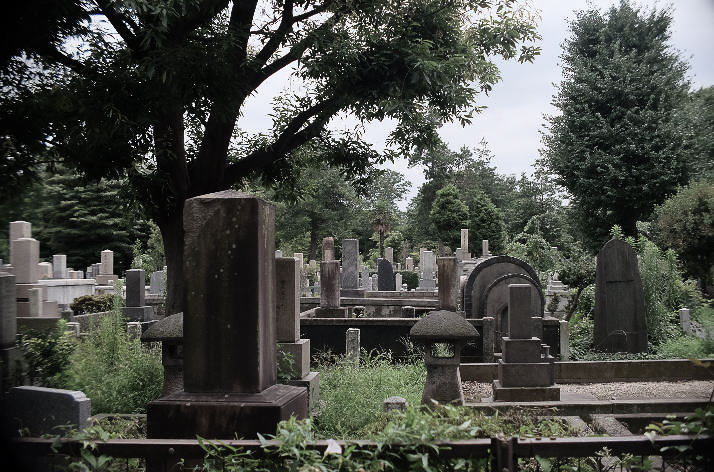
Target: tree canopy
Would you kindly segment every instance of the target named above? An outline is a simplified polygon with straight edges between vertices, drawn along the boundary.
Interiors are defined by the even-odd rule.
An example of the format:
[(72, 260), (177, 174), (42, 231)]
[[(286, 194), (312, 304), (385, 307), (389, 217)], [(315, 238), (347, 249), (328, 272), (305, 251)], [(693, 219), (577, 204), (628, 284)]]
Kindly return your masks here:
[[(33, 27), (26, 31), (10, 28), (16, 35), (3, 51), (0, 79), (4, 92), (0, 100), (0, 148), (3, 152), (2, 179), (9, 184), (21, 184), (45, 160), (62, 160), (93, 177), (126, 176), (145, 211), (161, 230), (168, 264), (168, 312), (180, 311), (183, 296), (182, 251), (182, 206), (186, 198), (243, 184), (247, 178), (257, 177), (266, 183), (294, 184), (296, 168), (307, 165), (295, 151), (305, 144), (318, 141), (331, 151), (322, 156), (328, 164), (341, 166), (354, 176), (362, 175), (371, 164), (388, 159), (363, 142), (359, 129), (345, 133), (326, 126), (338, 113), (347, 112), (362, 122), (390, 118), (398, 122), (387, 143), (403, 152), (433, 144), (439, 124), (455, 120), (466, 123), (478, 109), (477, 94), (488, 90), (500, 79), (494, 57), (530, 61), (539, 51), (532, 43), (538, 39), (533, 14), (514, 1), (367, 0), (363, 1), (319, 0), (269, 2), (214, 0), (71, 1), (62, 7), (44, 8), (46, 2), (28, 1), (15, 8), (49, 26), (48, 33), (33, 37)], [(298, 91), (287, 91), (274, 100), (272, 129), (251, 134), (235, 126), (248, 98), (279, 72), (284, 70), (302, 84)], [(5, 15), (3, 22), (16, 22), (17, 18)]]
[(654, 207), (687, 181), (691, 146), (678, 118), (678, 109), (686, 102), (689, 86), (685, 76), (687, 66), (669, 44), (672, 17), (669, 9), (643, 11), (624, 1), (604, 12), (593, 8), (579, 12), (570, 24), (570, 35), (563, 44), (562, 62), (564, 77), (552, 102), (560, 113), (548, 117), (542, 153), (544, 163), (556, 176), (556, 182), (567, 189), (579, 214), (584, 231), (599, 245), (610, 227), (618, 223), (629, 236), (635, 233), (637, 220), (647, 218)]

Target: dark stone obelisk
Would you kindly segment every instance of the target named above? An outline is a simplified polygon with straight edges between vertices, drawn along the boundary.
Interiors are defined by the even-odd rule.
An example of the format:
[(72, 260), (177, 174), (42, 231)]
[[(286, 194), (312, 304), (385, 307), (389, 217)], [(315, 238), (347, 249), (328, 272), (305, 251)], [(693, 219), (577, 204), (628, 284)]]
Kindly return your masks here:
[(184, 280), (185, 284), (184, 311), (184, 391), (165, 396), (149, 404), (147, 408), (148, 438), (214, 438), (255, 437), (256, 433), (274, 433), (277, 423), (294, 415), (304, 418), (307, 414), (307, 393), (305, 388), (276, 384), (276, 350), (274, 208), (272, 204), (259, 198), (233, 191), (226, 191), (190, 198), (184, 207)]

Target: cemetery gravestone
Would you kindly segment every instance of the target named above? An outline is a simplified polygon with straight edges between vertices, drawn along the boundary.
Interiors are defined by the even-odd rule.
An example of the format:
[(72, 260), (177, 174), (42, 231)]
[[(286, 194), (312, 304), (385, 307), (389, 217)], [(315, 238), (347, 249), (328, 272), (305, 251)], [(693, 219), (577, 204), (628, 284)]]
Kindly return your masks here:
[(458, 308), (458, 297), (460, 289), (460, 282), (458, 274), (458, 263), (455, 257), (437, 257), (438, 275), (438, 287), (439, 309), (442, 310), (457, 312)]
[(359, 285), (359, 266), (360, 262), (359, 249), (359, 239), (344, 239), (342, 245), (342, 295), (348, 297), (353, 297), (364, 296), (364, 292)]
[(153, 307), (145, 304), (145, 271), (142, 269), (131, 269), (126, 271), (126, 305), (123, 309), (124, 316), (130, 321), (140, 321), (147, 322), (153, 320)]
[(434, 290), (436, 287), (434, 279), (434, 261), (433, 252), (424, 250), (420, 263), (422, 270), (422, 277), (419, 283), (419, 290)]
[(647, 348), (647, 334), (643, 290), (635, 250), (623, 240), (613, 239), (605, 244), (598, 254), (597, 258), (594, 318), (594, 343), (596, 348), (609, 352), (645, 352)]
[(52, 263), (53, 267), (53, 278), (58, 279), (63, 279), (68, 278), (67, 269), (67, 256), (62, 254), (57, 255), (53, 255), (53, 259)]
[(395, 291), (395, 283), (392, 263), (388, 260), (379, 258), (378, 261), (378, 291)]
[(5, 426), (9, 426), (16, 431), (22, 428), (26, 428), (32, 436), (36, 437), (45, 434), (58, 434), (59, 430), (55, 427), (69, 425), (77, 429), (83, 429), (89, 426), (89, 418), (91, 414), (91, 401), (83, 392), (32, 386), (23, 386), (11, 388), (6, 401), (8, 418), (3, 422)]
[(206, 438), (254, 437), (256, 433), (272, 433), (280, 420), (288, 419), (292, 415), (302, 418), (307, 415), (307, 395), (304, 388), (276, 384), (275, 273), (274, 248), (275, 211), (273, 205), (265, 200), (235, 191), (225, 191), (187, 199), (184, 206), (184, 276), (187, 289), (184, 306), (184, 391), (165, 396), (149, 404), (147, 408), (147, 437), (195, 438), (197, 434)]
[(393, 264), (394, 262), (393, 249), (392, 247), (385, 247), (384, 250), (385, 254), (384, 259), (385, 259), (391, 263)]
[(322, 318), (346, 318), (348, 313), (347, 308), (340, 308), (340, 284), (339, 261), (333, 260), (331, 261), (321, 261), (320, 266), (320, 306), (315, 309), (315, 316)]
[(414, 269), (414, 261), (412, 257), (407, 257), (405, 261), (406, 270), (409, 271), (413, 271)]
[(324, 237), (322, 243), (322, 261), (330, 261), (335, 260), (335, 256), (334, 239), (333, 237)]

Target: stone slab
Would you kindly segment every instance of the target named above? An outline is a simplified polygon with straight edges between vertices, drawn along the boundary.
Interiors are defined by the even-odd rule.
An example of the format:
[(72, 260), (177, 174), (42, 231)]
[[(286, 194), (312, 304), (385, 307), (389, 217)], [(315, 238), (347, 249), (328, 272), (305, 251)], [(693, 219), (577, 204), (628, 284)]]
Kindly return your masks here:
[(493, 398), (495, 401), (514, 402), (529, 402), (556, 401), (560, 401), (560, 388), (557, 386), (525, 387), (504, 387), (499, 380), (494, 380), (492, 385), (493, 391)]
[(89, 418), (91, 414), (91, 401), (83, 392), (30, 386), (11, 388), (6, 400), (7, 402), (4, 409), (6, 417), (5, 425), (15, 432), (21, 428), (27, 428), (32, 436), (38, 436), (44, 434), (57, 434), (61, 432), (56, 426), (71, 425), (78, 429), (86, 428), (89, 424)]
[(346, 307), (336, 308), (316, 307), (314, 313), (316, 318), (349, 318), (349, 309)]
[(8, 348), (14, 346), (16, 342), (17, 327), (16, 312), (17, 308), (16, 301), (16, 291), (15, 276), (4, 272), (0, 272), (0, 348)]
[(58, 305), (56, 301), (42, 300), (40, 304), (40, 310), (39, 314), (32, 313), (31, 302), (29, 301), (17, 301), (17, 317), (55, 317), (58, 313)]
[(96, 281), (97, 285), (112, 285), (118, 280), (118, 276), (117, 275), (109, 274), (95, 274), (94, 277), (95, 282)]
[(304, 377), (310, 373), (310, 339), (300, 339), (296, 342), (286, 343), (278, 343), (278, 350), (291, 356), (291, 363), (290, 370), (292, 374), (291, 377), (299, 379)]
[(301, 274), (297, 261), (293, 258), (286, 258), (280, 257), (275, 259), (276, 269), (276, 320), (277, 342), (295, 342), (300, 339), (300, 323), (299, 319), (300, 309), (300, 300)]
[(306, 388), (297, 386), (276, 384), (259, 393), (209, 393), (195, 394), (180, 392), (165, 396), (147, 404), (147, 438), (156, 438), (195, 439), (196, 435), (208, 439), (235, 439), (236, 436), (248, 439), (255, 439), (256, 433), (267, 434), (275, 434), (276, 425), (281, 421), (289, 419), (293, 415), (300, 419), (308, 417), (308, 393)]
[(553, 368), (552, 364), (547, 362), (537, 363), (505, 363), (501, 360), (498, 364), (498, 378), (503, 387), (545, 387), (553, 384)]

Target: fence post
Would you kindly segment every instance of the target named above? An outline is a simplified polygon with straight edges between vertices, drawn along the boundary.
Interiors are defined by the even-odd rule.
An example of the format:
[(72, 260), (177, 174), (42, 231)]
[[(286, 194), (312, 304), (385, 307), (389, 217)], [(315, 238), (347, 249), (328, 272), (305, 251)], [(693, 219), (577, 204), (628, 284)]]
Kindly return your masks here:
[(491, 472), (515, 472), (516, 470), (515, 465), (517, 462), (514, 455), (514, 443), (518, 439), (514, 437), (509, 439), (491, 438)]

